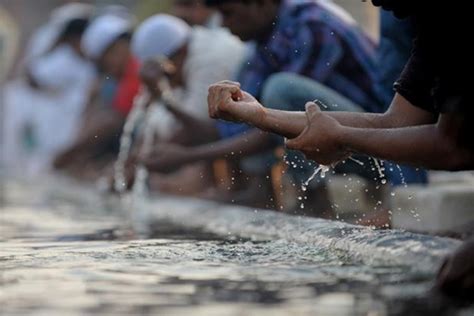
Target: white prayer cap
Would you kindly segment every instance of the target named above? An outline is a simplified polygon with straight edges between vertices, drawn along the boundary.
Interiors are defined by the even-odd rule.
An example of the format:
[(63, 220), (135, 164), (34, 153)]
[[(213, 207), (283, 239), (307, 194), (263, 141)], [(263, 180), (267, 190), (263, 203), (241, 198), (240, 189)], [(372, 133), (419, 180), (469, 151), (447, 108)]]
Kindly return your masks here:
[(104, 15), (98, 17), (90, 24), (82, 38), (81, 45), (84, 52), (87, 56), (93, 59), (99, 59), (110, 46), (122, 35), (128, 32), (131, 32), (132, 26), (130, 21), (114, 15)]
[(29, 61), (46, 53), (55, 45), (63, 33), (70, 22), (76, 19), (90, 19), (94, 12), (94, 6), (88, 4), (78, 3), (69, 3), (56, 8), (53, 10), (47, 23), (39, 28), (34, 34), (28, 43), (28, 47), (26, 55), (26, 60)]
[(112, 4), (104, 7), (100, 9), (98, 15), (112, 15), (120, 17), (128, 21), (130, 21), (130, 23), (135, 24), (136, 20), (136, 19), (132, 12), (126, 7), (122, 5), (116, 4)]
[(135, 56), (136, 56), (142, 61), (152, 57), (162, 56), (169, 57), (185, 44), (187, 42), (191, 32), (191, 27), (181, 19), (170, 15), (162, 14), (158, 14), (147, 19), (138, 27), (132, 39), (132, 49)]
[(50, 22), (58, 24), (66, 24), (70, 21), (76, 19), (89, 19), (93, 15), (94, 11), (94, 6), (89, 4), (79, 3), (70, 3), (61, 6), (53, 10), (50, 17)]

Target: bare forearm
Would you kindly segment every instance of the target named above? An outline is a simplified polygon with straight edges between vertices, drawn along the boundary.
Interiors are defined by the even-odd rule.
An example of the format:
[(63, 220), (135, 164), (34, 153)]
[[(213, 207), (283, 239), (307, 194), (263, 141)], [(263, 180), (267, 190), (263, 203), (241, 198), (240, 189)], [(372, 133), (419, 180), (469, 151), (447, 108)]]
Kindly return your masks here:
[(251, 130), (246, 133), (234, 138), (195, 147), (191, 150), (190, 155), (194, 161), (212, 160), (222, 158), (236, 158), (257, 153), (271, 147), (270, 135), (264, 132), (257, 130)]
[[(337, 120), (343, 126), (359, 128), (394, 128), (433, 123), (437, 120), (433, 114), (417, 108), (408, 103), (408, 101), (401, 96), (397, 94), (393, 100), (391, 105), (388, 111), (384, 113), (370, 113), (354, 112), (328, 111), (324, 112)], [(288, 111), (284, 111), (265, 108), (263, 118), (256, 120), (250, 118), (250, 123), (255, 126), (261, 129), (281, 135), (288, 138), (293, 138), (299, 135), (306, 126), (307, 120), (305, 112)]]
[(90, 147), (99, 146), (105, 141), (109, 140), (113, 137), (118, 137), (121, 133), (124, 122), (123, 118), (117, 115), (112, 115), (111, 117), (103, 119), (85, 127), (86, 130), (80, 135), (74, 145), (75, 148), (80, 149), (86, 149)]
[(387, 129), (367, 129), (348, 127), (343, 127), (340, 135), (342, 143), (351, 151), (361, 153), (383, 159), (424, 167), (431, 169), (445, 169), (454, 170), (472, 167), (474, 163), (471, 151), (461, 148), (451, 139), (442, 133), (436, 124), (427, 125)]
[[(270, 109), (266, 109), (264, 119), (256, 122), (251, 122), (254, 126), (267, 131), (281, 135), (288, 138), (293, 138), (299, 135), (303, 131), (307, 124), (307, 118), (305, 112), (283, 111)], [(342, 125), (351, 127), (366, 128), (391, 128), (392, 124), (386, 116), (385, 114), (350, 112), (325, 112), (334, 118)]]
[(167, 108), (186, 128), (187, 131), (191, 131), (190, 133), (186, 133), (185, 138), (186, 138), (185, 143), (189, 144), (193, 144), (205, 142), (209, 142), (211, 140), (217, 139), (218, 135), (217, 131), (214, 124), (208, 120), (201, 119), (194, 116), (184, 111), (173, 105), (168, 105)]

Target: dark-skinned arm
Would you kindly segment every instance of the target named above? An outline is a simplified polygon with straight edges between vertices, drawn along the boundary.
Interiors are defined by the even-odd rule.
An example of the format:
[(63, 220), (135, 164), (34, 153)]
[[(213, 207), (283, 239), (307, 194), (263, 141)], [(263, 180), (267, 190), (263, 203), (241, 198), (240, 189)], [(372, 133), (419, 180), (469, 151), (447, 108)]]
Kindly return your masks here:
[(437, 123), (424, 125), (391, 129), (367, 129), (348, 127), (342, 127), (340, 135), (341, 143), (351, 151), (362, 153), (383, 159), (425, 167), (431, 169), (463, 170), (474, 168), (474, 153), (461, 139), (467, 135), (462, 135), (467, 123), (463, 116), (451, 114), (442, 114)]
[(201, 119), (196, 117), (191, 114), (184, 111), (177, 106), (173, 104), (166, 103), (166, 107), (181, 123), (186, 128), (172, 139), (175, 141), (182, 144), (191, 145), (201, 144), (213, 140), (217, 140), (219, 137), (218, 132), (213, 123), (208, 120)]
[(210, 161), (221, 158), (236, 159), (243, 156), (254, 154), (266, 149), (270, 149), (273, 145), (269, 134), (256, 129), (254, 129), (236, 137), (215, 142), (193, 147), (186, 147), (173, 144), (165, 144), (157, 145), (154, 152), (146, 157), (142, 157), (141, 162), (144, 163), (149, 170), (159, 172), (170, 172), (187, 164), (202, 161)]
[[(394, 128), (432, 123), (436, 121), (436, 116), (430, 113), (410, 105), (407, 100), (397, 94), (394, 99), (389, 109), (384, 113), (337, 112), (326, 111), (325, 113), (338, 121), (341, 125), (358, 128), (371, 128), (375, 129), (382, 128)], [(306, 112), (282, 111), (268, 108), (264, 108), (263, 119), (255, 120), (251, 124), (261, 129), (281, 135), (287, 138), (293, 138), (299, 135), (303, 131), (307, 123)]]
[(299, 136), (286, 142), (289, 148), (302, 151), (306, 156), (320, 164), (327, 165), (333, 164), (343, 160), (355, 152), (383, 159), (434, 169), (458, 170), (467, 169), (473, 166), (474, 160), (472, 146), (467, 138), (473, 128), (468, 119), (460, 115), (450, 114), (442, 114), (436, 123), (395, 128), (362, 128), (343, 126), (335, 119), (324, 112), (315, 104), (310, 102), (306, 106), (307, 126)]
[[(286, 111), (276, 110), (264, 107), (251, 95), (241, 90), (238, 83), (227, 81), (216, 84), (210, 87), (208, 100), (210, 116), (214, 118), (218, 118), (233, 121), (244, 122), (266, 131), (278, 134), (290, 139), (300, 135), (307, 125), (306, 112)], [(413, 106), (404, 98), (401, 95), (397, 94), (388, 110), (382, 114), (373, 113), (337, 112), (332, 112), (326, 111), (325, 113), (337, 120), (342, 125), (361, 128), (392, 128), (432, 123), (436, 121), (436, 116), (428, 112)]]
[(94, 156), (98, 150), (100, 150), (104, 143), (108, 142), (113, 138), (117, 137), (121, 134), (124, 121), (124, 117), (117, 113), (109, 113), (106, 115), (100, 115), (100, 117), (96, 117), (93, 122), (88, 124), (80, 134), (75, 143), (68, 149), (56, 157), (53, 165), (57, 168), (63, 168), (70, 164), (86, 158), (90, 156)]

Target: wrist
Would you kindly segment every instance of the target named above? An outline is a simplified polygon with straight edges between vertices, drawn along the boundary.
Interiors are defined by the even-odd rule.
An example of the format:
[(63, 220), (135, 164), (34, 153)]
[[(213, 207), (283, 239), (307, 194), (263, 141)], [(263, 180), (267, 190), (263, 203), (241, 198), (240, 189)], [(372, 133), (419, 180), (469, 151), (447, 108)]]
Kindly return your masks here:
[(352, 152), (353, 150), (351, 143), (351, 136), (354, 132), (353, 128), (341, 125), (334, 130), (334, 131), (337, 144), (339, 144), (340, 148), (345, 151)]
[(261, 119), (263, 116), (263, 110), (253, 110), (255, 111), (250, 111), (246, 113), (246, 114), (243, 118), (242, 122), (253, 126), (258, 126), (261, 121)]

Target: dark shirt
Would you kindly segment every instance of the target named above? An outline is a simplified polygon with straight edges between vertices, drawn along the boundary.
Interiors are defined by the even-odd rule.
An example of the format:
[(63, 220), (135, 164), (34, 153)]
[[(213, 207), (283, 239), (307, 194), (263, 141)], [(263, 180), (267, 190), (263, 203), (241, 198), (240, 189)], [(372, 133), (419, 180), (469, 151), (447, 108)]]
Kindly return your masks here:
[(429, 2), (402, 0), (373, 0), (374, 4), (379, 4), (394, 11), (399, 16), (410, 16), (414, 18), (416, 30), (416, 36), (411, 56), (404, 70), (395, 85), (396, 91), (414, 105), (433, 113), (451, 113), (455, 112), (462, 113), (473, 112), (474, 99), (469, 89), (474, 88), (472, 79), (474, 54), (473, 45), (469, 43), (472, 26), (471, 22), (469, 1), (454, 0), (449, 2), (438, 0), (433, 0)]
[(409, 19), (398, 19), (390, 12), (383, 10), (380, 13), (380, 40), (377, 54), (378, 56), (377, 61), (378, 67), (376, 88), (382, 103), (381, 112), (387, 110), (391, 103), (395, 94), (393, 87), (394, 82), (398, 79), (411, 55), (413, 40), (415, 33), (413, 22)]

